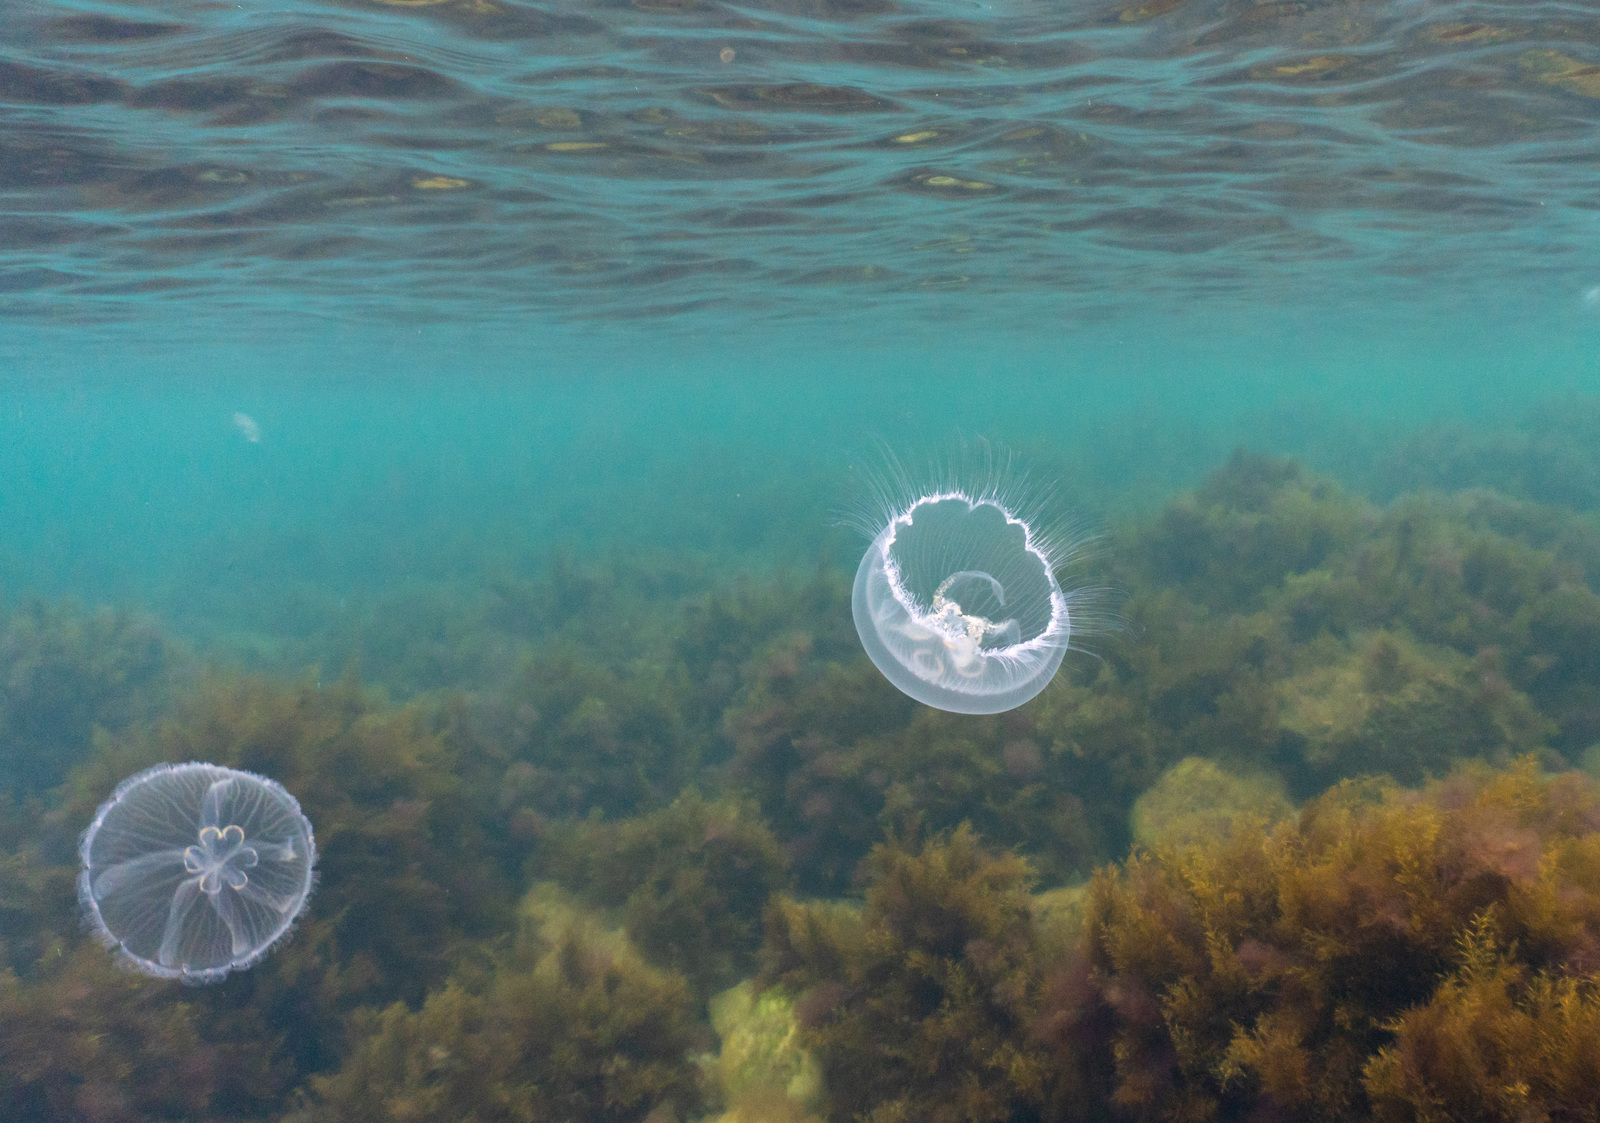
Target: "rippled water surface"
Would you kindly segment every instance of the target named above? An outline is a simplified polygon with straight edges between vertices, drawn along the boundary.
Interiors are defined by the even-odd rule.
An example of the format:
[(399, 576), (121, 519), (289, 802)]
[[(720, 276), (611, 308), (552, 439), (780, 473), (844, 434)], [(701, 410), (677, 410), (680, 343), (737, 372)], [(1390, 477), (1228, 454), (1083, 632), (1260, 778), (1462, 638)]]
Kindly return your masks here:
[(771, 0), (601, 0), (399, 0), (93, 3), (8, 0), (0, 37), (0, 310), (20, 319), (121, 317), (143, 302), (185, 301), (191, 310), (320, 306), (329, 316), (405, 318), (648, 317), (698, 308), (795, 319), (869, 306), (906, 315), (1077, 313), (1206, 299), (1417, 298), (1451, 291), (1581, 291), (1600, 208), (1600, 6), (1590, 3), (1323, 2), (1319, 0)]

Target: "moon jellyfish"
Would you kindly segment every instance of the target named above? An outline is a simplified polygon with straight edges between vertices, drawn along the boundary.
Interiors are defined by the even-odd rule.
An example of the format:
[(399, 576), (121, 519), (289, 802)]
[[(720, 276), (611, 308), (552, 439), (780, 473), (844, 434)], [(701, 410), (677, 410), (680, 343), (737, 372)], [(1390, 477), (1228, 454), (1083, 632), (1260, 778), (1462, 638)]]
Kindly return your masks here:
[(305, 905), (312, 887), (315, 852), (312, 828), (294, 797), (277, 782), (251, 773), (203, 763), (155, 766), (122, 782), (98, 812), (80, 842), (79, 898), (98, 937), (132, 968), (151, 975), (197, 983), (217, 982), (231, 970), (249, 967), (288, 930)]
[(1031, 509), (1018, 487), (1008, 485), (1006, 472), (984, 471), (989, 482), (964, 487), (954, 481), (935, 487), (917, 488), (895, 467), (892, 482), (878, 488), (878, 522), (868, 530), (875, 535), (855, 575), (852, 603), (854, 621), (865, 651), (879, 670), (902, 692), (929, 706), (957, 713), (988, 714), (1013, 709), (1039, 694), (1055, 675), (1072, 640), (1074, 592), (1062, 591), (1055, 572), (1076, 550), (1068, 539), (1039, 531), (1037, 520), (1017, 513)]

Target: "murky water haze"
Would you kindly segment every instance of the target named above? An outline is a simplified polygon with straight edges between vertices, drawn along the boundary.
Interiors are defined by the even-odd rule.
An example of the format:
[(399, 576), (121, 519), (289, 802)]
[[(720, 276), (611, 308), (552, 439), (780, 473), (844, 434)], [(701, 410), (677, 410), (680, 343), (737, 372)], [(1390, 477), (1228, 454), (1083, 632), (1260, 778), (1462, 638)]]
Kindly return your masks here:
[[(1593, 325), (1581, 306), (1568, 306), (1561, 335), (1507, 313), (1450, 335), (1434, 322), (1408, 332), (1330, 331), (1313, 318), (1220, 325), (1215, 316), (1167, 317), (1158, 332), (1102, 323), (1035, 336), (912, 327), (851, 347), (808, 325), (733, 325), (726, 337), (686, 333), (667, 344), (648, 327), (543, 326), (523, 334), (446, 325), (354, 327), (289, 320), (281, 338), (158, 340), (132, 325), (11, 330), (11, 374), (0, 397), (0, 505), (7, 523), (4, 590), (146, 600), (188, 611), (196, 587), (251, 587), (263, 598), (285, 582), (324, 584), (341, 596), (370, 595), (396, 582), (479, 582), (487, 571), (540, 569), (553, 548), (592, 554), (682, 550), (725, 572), (810, 565), (823, 553), (860, 549), (838, 520), (861, 491), (851, 472), (876, 458), (878, 441), (914, 459), (944, 451), (955, 437), (991, 439), (1041, 459), (1091, 525), (1111, 526), (1149, 510), (1209, 471), (1237, 445), (1297, 455), (1359, 488), (1371, 485), (1371, 459), (1423, 427), (1444, 422), (1490, 431), (1516, 423), (1534, 406), (1594, 384)], [(239, 411), (260, 426), (257, 444), (232, 419)]]

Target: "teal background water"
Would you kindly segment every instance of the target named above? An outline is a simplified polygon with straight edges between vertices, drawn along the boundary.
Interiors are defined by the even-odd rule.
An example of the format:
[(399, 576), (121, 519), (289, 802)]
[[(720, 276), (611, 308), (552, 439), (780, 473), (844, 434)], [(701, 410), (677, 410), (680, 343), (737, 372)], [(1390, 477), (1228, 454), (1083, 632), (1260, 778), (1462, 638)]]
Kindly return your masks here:
[[(0, 458), (0, 589), (125, 596), (188, 608), (195, 589), (299, 579), (349, 592), (533, 561), (552, 547), (696, 550), (730, 568), (816, 557), (848, 492), (849, 462), (879, 437), (902, 449), (935, 446), (957, 433), (1055, 449), (1075, 466), (1071, 486), (1101, 524), (1196, 477), (1236, 443), (1297, 453), (1353, 481), (1377, 445), (1438, 421), (1492, 427), (1595, 381), (1600, 308), (1595, 306), (1596, 26), (1584, 4), (1294, 3), (771, 2), (435, 3), (85, 4), (26, 0), (8, 13), (0, 53)], [(260, 420), (262, 443), (247, 444), (229, 420), (237, 409)]]
[[(1294, 455), (1379, 499), (1418, 480), (1384, 476), (1406, 441), (1439, 426), (1466, 428), (1483, 441), (1537, 439), (1549, 425), (1587, 441), (1587, 411), (1560, 403), (1595, 386), (1597, 321), (1574, 299), (1538, 318), (1521, 303), (1460, 321), (1391, 322), (1398, 315), (1306, 310), (1275, 317), (1247, 305), (1011, 333), (911, 320), (865, 324), (728, 322), (726, 333), (689, 333), (679, 321), (529, 326), (523, 334), (452, 323), (415, 328), (332, 325), (290, 315), (274, 338), (210, 335), (178, 344), (160, 337), (156, 317), (180, 318), (181, 306), (148, 312), (146, 326), (8, 324), (7, 375), (0, 396), (0, 589), (8, 599), (37, 593), (140, 603), (209, 631), (274, 627), (231, 614), (315, 591), (313, 612), (409, 587), (473, 589), (491, 574), (540, 570), (555, 549), (586, 559), (664, 551), (685, 554), (724, 576), (847, 561), (862, 544), (839, 521), (862, 494), (856, 471), (876, 460), (879, 440), (912, 459), (939, 454), (957, 437), (990, 439), (1043, 458), (1084, 522), (1108, 530), (1148, 512), (1220, 464), (1235, 446)], [(240, 410), (259, 422), (261, 442), (248, 442), (231, 419)], [(1431, 482), (1467, 487), (1496, 481), (1466, 478)]]

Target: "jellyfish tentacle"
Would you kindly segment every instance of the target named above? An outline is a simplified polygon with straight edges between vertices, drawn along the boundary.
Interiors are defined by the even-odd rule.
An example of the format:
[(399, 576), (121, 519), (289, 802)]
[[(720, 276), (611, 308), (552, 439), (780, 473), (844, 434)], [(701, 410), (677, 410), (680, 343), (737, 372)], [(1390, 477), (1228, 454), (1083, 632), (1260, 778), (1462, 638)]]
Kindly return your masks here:
[(212, 908), (227, 927), (232, 938), (231, 953), (235, 959), (250, 950), (251, 943), (242, 918), (235, 904), (233, 893), (216, 893), (209, 898)]
[(167, 920), (157, 954), (157, 962), (166, 967), (172, 967), (184, 931), (183, 923), (201, 894), (201, 877), (184, 879), (176, 889), (169, 908)]

